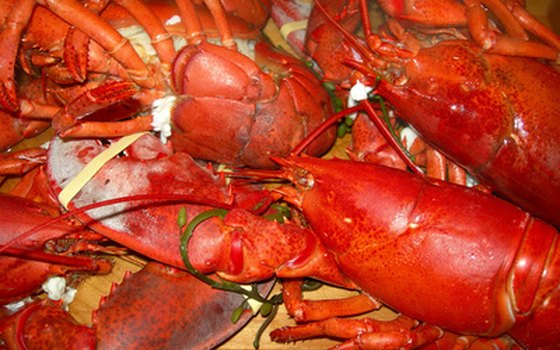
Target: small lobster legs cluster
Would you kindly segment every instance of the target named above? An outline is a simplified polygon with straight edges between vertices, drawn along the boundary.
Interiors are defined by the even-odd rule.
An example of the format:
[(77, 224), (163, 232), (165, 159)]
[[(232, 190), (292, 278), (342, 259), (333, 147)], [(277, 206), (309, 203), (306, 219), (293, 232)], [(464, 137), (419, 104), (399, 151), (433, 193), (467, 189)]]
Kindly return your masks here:
[[(77, 1), (6, 1), (1, 2), (5, 15), (0, 33), (0, 43), (6, 63), (0, 69), (0, 107), (10, 129), (10, 140), (0, 146), (5, 149), (32, 132), (20, 130), (31, 121), (39, 121), (43, 129), (47, 118), (61, 136), (79, 138), (117, 137), (144, 130), (160, 130), (164, 138), (169, 137), (171, 123), (173, 131), (172, 140), (177, 150), (190, 152), (194, 157), (236, 165), (273, 166), (267, 157), (271, 155), (283, 156), (327, 115), (331, 108), (328, 95), (322, 90), (319, 80), (300, 62), (273, 49), (261, 41), (254, 46), (253, 59), (236, 51), (234, 36), (258, 40), (269, 13), (269, 4), (249, 1), (195, 3), (191, 1), (106, 1), (81, 3)], [(331, 131), (309, 151), (319, 155), (331, 146), (335, 135)], [(218, 35), (225, 47), (212, 44), (205, 38)], [(185, 46), (178, 51), (174, 45)]]
[[(419, 48), (421, 43), (406, 33), (406, 28), (434, 33), (439, 30), (447, 31), (454, 36), (460, 36), (461, 28), (465, 28), (470, 38), (480, 47), (487, 52), (495, 54), (539, 58), (555, 61), (559, 60), (560, 40), (556, 34), (526, 10), (522, 0), (476, 0), (452, 1), (381, 0), (377, 4), (390, 16), (387, 25), (392, 33), (397, 32), (411, 38), (410, 44)], [(499, 29), (495, 23), (488, 18), (493, 15), (503, 26)], [(531, 40), (530, 35), (538, 38), (542, 41)], [(452, 32), (457, 28), (456, 34)]]
[[(560, 76), (554, 62), (523, 56), (523, 52), (536, 50), (512, 50), (508, 53), (482, 46), (467, 31), (461, 36), (453, 34), (456, 30), (437, 30), (428, 38), (425, 27), (420, 34), (419, 25), (399, 32), (398, 30), (373, 32), (367, 12), (367, 1), (360, 1), (361, 6), (353, 2), (340, 5), (344, 10), (338, 14), (327, 14), (329, 10), (317, 1), (315, 8), (323, 18), (325, 23), (354, 54), (336, 58), (349, 69), (340, 79), (352, 82), (358, 80), (372, 88), (372, 92), (385, 100), (389, 109), (399, 118), (414, 128), (425, 142), (465, 169), (485, 186), (535, 215), (555, 225), (559, 226), (560, 170), (559, 158), (560, 145), (557, 141), (559, 133), (557, 91), (560, 85)], [(523, 9), (511, 1), (490, 1), (484, 8), (479, 4), (477, 10), (492, 11), (500, 21), (506, 22), (506, 18), (517, 18), (525, 26), (530, 25), (534, 33), (541, 33), (539, 42), (527, 41), (512, 36), (509, 31), (503, 33), (496, 23), (493, 32), (496, 37), (520, 48), (536, 46), (555, 53), (544, 58), (556, 60), (558, 52), (558, 36), (528, 18)], [(337, 23), (338, 16), (345, 18), (346, 13), (360, 17), (366, 37), (360, 38)], [(498, 3), (503, 11), (494, 12)], [(318, 60), (322, 57), (318, 48), (313, 54), (318, 53)], [(368, 112), (373, 118), (376, 113), (373, 109)], [(326, 70), (332, 66), (326, 61)], [(324, 74), (328, 80), (330, 72)]]

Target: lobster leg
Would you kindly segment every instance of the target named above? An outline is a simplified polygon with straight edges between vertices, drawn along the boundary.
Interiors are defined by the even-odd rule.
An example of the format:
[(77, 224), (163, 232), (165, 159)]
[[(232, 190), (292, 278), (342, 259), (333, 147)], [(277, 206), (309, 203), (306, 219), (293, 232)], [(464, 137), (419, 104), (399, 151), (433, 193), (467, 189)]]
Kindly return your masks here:
[[(544, 58), (552, 60), (556, 60), (559, 54), (558, 47), (553, 47), (533, 41), (529, 41), (524, 29), (506, 6), (499, 0), (466, 0), (465, 4), (467, 7), (467, 19), (470, 31), (473, 38), (483, 49), (493, 53), (518, 56)], [(506, 29), (508, 36), (494, 36), (488, 26), (488, 20), (486, 12), (480, 5), (485, 4), (500, 20)]]
[(79, 124), (64, 131), (60, 136), (77, 138), (94, 136), (96, 137), (111, 138), (129, 135), (137, 132), (148, 131), (152, 129), (152, 115), (140, 116), (129, 120), (114, 122), (86, 122)]
[(359, 320), (335, 318), (291, 327), (280, 328), (270, 333), (273, 341), (285, 343), (322, 336), (327, 336), (349, 340), (337, 346), (336, 349), (397, 349), (407, 347), (415, 348), (432, 343), (442, 336), (443, 332), (439, 328), (424, 324), (418, 325), (417, 322), (406, 317), (402, 316), (392, 321), (381, 321), (370, 318)]
[[(178, 0), (176, 2), (181, 14), (184, 23), (187, 29), (187, 40), (189, 43), (198, 44), (206, 39), (203, 28), (192, 0)], [(222, 45), (229, 49), (236, 50), (236, 44), (233, 38), (233, 34), (224, 7), (220, 1), (216, 0), (202, 0), (210, 12), (215, 23), (218, 33), (220, 34)]]
[[(78, 82), (84, 82), (87, 77), (88, 56), (89, 52), (88, 49), (90, 38), (82, 31), (75, 27), (71, 27), (66, 36), (64, 43), (64, 61), (71, 77)], [(85, 6), (91, 11), (96, 14), (99, 14), (108, 4), (109, 0), (102, 1), (88, 1)]]
[(0, 105), (8, 111), (13, 112), (17, 111), (19, 107), (17, 100), (14, 78), (14, 71), (16, 58), (22, 33), (32, 13), (35, 4), (35, 0), (26, 0), (24, 1), (14, 2), (13, 6), (4, 22), (4, 25), (0, 34), (0, 52), (2, 52), (3, 62), (0, 72)]
[(169, 72), (171, 70), (171, 66), (176, 55), (176, 53), (171, 36), (152, 10), (148, 8), (144, 2), (139, 0), (117, 0), (116, 2), (127, 10), (138, 22), (150, 37), (152, 45), (156, 51), (165, 72)]
[[(72, 130), (67, 130), (75, 125), (75, 121), (96, 111), (123, 101), (133, 96), (137, 91), (134, 84), (129, 82), (111, 82), (86, 92), (79, 96), (73, 101), (69, 103), (53, 117), (53, 127), (60, 132), (63, 137), (72, 135)], [(103, 135), (103, 129), (100, 128), (99, 133)], [(101, 124), (106, 127), (110, 127), (110, 125)]]
[(136, 52), (129, 41), (124, 38), (110, 25), (94, 13), (82, 6), (79, 2), (72, 0), (39, 0), (38, 3), (46, 7), (65, 21), (79, 29), (98, 43), (118, 61), (126, 68), (131, 79), (140, 86), (148, 88), (155, 86), (156, 82), (154, 82), (150, 75), (146, 65)]
[(461, 185), (466, 185), (466, 171), (455, 163), (450, 160), (441, 153), (432, 147), (426, 144), (426, 142), (419, 138), (416, 138), (409, 149), (410, 153), (414, 158), (416, 164), (425, 166), (426, 170), (426, 175), (431, 178), (442, 180)]
[(203, 0), (204, 2), (211, 12), (221, 36), (222, 45), (230, 49), (236, 49), (236, 45), (233, 39), (233, 35), (227, 19), (225, 11), (220, 1), (218, 0)]
[(550, 45), (560, 51), (560, 39), (558, 35), (532, 15), (523, 7), (519, 3), (515, 1), (508, 1), (508, 5), (510, 8), (513, 14), (518, 20), (524, 28)]
[(335, 316), (347, 316), (356, 315), (379, 309), (383, 304), (364, 294), (360, 294), (352, 297), (335, 300), (314, 300), (312, 301), (303, 299), (302, 286), (303, 282), (300, 280), (284, 280), (282, 290), (284, 303), (289, 315), (293, 317), (298, 322), (306, 322), (326, 319)]
[(21, 175), (46, 162), (47, 150), (37, 147), (14, 152), (1, 154), (0, 157), (0, 175)]

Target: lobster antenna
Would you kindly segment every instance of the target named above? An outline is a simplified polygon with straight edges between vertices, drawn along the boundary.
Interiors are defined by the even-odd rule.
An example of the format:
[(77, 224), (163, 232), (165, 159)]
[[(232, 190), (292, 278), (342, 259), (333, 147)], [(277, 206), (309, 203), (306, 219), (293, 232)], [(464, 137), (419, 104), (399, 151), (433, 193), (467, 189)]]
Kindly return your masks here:
[[(367, 46), (363, 44), (358, 40), (354, 36), (348, 32), (330, 15), (322, 4), (320, 0), (314, 0), (314, 3), (327, 20), (327, 21), (331, 23), (334, 28), (346, 39), (353, 48), (359, 52), (362, 58), (367, 58), (368, 61), (375, 62), (376, 60), (374, 56)], [(371, 28), (366, 28), (368, 29), (364, 29), (366, 33), (372, 35)], [(361, 6), (367, 6), (362, 3), (360, 1)], [(366, 22), (369, 23), (369, 20)], [(363, 15), (362, 20), (363, 22)]]
[[(90, 257), (82, 256), (71, 256), (59, 255), (38, 251), (31, 251), (23, 249), (9, 247), (3, 251), (3, 254), (9, 256), (16, 258), (23, 258), (35, 261), (67, 266), (84, 268), (89, 271), (100, 271), (100, 265)], [(101, 270), (104, 271), (103, 269), (104, 265), (101, 265)], [(4, 248), (1, 245), (0, 248)]]
[(425, 176), (425, 175), (421, 168), (412, 160), (411, 156), (401, 143), (398, 142), (391, 132), (387, 124), (380, 118), (378, 114), (373, 107), (370, 101), (365, 100), (359, 105), (362, 105), (365, 112), (368, 114), (369, 118), (374, 124), (387, 142), (394, 150), (405, 163), (416, 175)]
[[(166, 194), (141, 194), (130, 196), (110, 199), (91, 204), (78, 208), (69, 211), (29, 230), (16, 237), (0, 247), (0, 253), (4, 252), (4, 251), (39, 231), (48, 227), (56, 223), (78, 214), (94, 209), (115, 204), (145, 200), (149, 200), (161, 202), (169, 201), (170, 202), (186, 201), (195, 202), (201, 202), (188, 195)], [(210, 200), (202, 204), (218, 207), (227, 208), (227, 209), (231, 208), (231, 204)]]
[[(374, 109), (370, 101), (364, 100), (356, 107), (361, 106), (357, 110), (364, 110), (370, 117), (370, 118), (387, 141), (411, 170), (418, 175), (424, 175), (423, 171), (413, 162), (409, 154), (393, 136), (387, 125), (383, 123)], [(319, 0), (313, 0), (317, 7), (325, 17), (333, 26), (356, 50), (360, 52), (361, 56), (370, 62), (377, 62), (376, 58), (369, 49), (369, 46), (363, 44), (336, 22), (323, 6)], [(378, 37), (371, 31), (371, 23), (367, 14), (367, 1), (359, 0), (364, 33), (366, 37), (366, 43), (368, 38)], [(366, 64), (352, 60), (346, 60), (346, 64), (359, 71), (367, 77), (371, 77), (370, 70)], [(299, 154), (309, 144), (311, 136), (318, 137), (314, 131), (291, 152), (294, 154)], [(334, 123), (333, 119), (346, 111), (342, 111), (334, 115), (325, 122), (316, 132), (321, 133), (327, 128), (326, 124), (329, 122)]]
[(352, 113), (357, 112), (363, 109), (363, 107), (359, 105), (347, 108), (341, 111), (336, 113), (330, 117), (322, 123), (305, 138), (291, 151), (290, 155), (301, 155), (305, 148), (318, 137), (325, 132), (326, 128), (327, 129), (344, 117)]

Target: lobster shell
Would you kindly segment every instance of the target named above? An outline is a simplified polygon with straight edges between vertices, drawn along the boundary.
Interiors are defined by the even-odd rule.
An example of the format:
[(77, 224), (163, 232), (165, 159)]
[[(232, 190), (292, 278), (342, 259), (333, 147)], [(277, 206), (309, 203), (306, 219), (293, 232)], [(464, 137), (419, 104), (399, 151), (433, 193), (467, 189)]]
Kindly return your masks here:
[(473, 189), (419, 177), (403, 171), (360, 162), (292, 157), (279, 162), (287, 172), (285, 176), (300, 187), (300, 194), (286, 198), (302, 208), (304, 216), (327, 250), (333, 254), (344, 274), (364, 291), (406, 315), (460, 333), (494, 337), (509, 331), (518, 340), (530, 347), (557, 344), (560, 339), (560, 327), (553, 320), (559, 316), (558, 274), (560, 270), (560, 242), (556, 229), (505, 201)]
[(418, 55), (405, 64), (404, 73), (408, 78), (407, 84), (399, 86), (383, 81), (377, 91), (391, 103), (400, 117), (412, 125), (427, 140), (456, 162), (464, 167), (497, 192), (523, 208), (555, 225), (560, 226), (560, 102), (556, 95), (560, 89), (560, 73), (546, 64), (530, 59), (488, 54), (473, 44), (463, 41), (448, 41), (419, 51)]

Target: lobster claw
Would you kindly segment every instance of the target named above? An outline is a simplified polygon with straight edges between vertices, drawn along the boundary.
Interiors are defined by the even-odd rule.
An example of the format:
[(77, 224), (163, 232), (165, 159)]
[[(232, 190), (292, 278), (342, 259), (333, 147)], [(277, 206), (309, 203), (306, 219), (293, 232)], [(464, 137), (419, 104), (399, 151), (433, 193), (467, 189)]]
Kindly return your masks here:
[(53, 348), (66, 349), (95, 349), (95, 333), (94, 329), (86, 326), (79, 325), (70, 314), (65, 311), (59, 304), (48, 299), (42, 301), (31, 303), (12, 315), (0, 319), (0, 337), (7, 348), (24, 349)]
[(2, 54), (2, 65), (0, 68), (0, 107), (10, 112), (16, 112), (19, 108), (18, 99), (16, 93), (16, 87), (14, 79), (14, 72), (17, 52), (19, 47), (19, 42), (21, 38), (22, 32), (32, 13), (34, 5), (34, 1), (22, 1), (7, 12), (6, 16), (3, 20), (3, 24), (0, 33), (0, 51)]
[[(230, 317), (233, 311), (244, 302), (244, 297), (238, 294), (213, 289), (190, 274), (155, 262), (150, 262), (141, 271), (127, 277), (121, 285), (114, 288), (109, 298), (101, 302), (101, 306), (94, 316), (98, 337), (98, 349), (128, 349), (135, 348), (150, 349), (149, 344), (155, 344), (156, 349), (177, 349), (187, 344), (192, 349), (213, 349), (242, 328), (252, 317), (253, 313), (246, 309), (237, 323), (233, 324)], [(269, 293), (273, 282), (261, 284), (261, 292)], [(150, 284), (150, 288), (140, 288)]]

